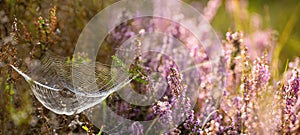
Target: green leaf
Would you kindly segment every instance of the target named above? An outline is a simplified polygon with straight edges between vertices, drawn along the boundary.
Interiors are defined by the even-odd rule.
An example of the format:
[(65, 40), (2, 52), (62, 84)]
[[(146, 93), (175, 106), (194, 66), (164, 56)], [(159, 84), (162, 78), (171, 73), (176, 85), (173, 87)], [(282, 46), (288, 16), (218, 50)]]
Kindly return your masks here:
[(124, 62), (120, 59), (114, 55), (112, 56), (111, 56), (113, 60), (114, 61), (115, 61), (117, 66), (120, 67), (124, 68), (125, 70), (126, 68), (126, 64), (124, 64)]
[(84, 125), (84, 126), (81, 127), (87, 132), (89, 132), (89, 128), (88, 127)]
[(97, 134), (97, 135), (101, 135), (103, 131), (103, 125), (100, 129), (100, 130)]

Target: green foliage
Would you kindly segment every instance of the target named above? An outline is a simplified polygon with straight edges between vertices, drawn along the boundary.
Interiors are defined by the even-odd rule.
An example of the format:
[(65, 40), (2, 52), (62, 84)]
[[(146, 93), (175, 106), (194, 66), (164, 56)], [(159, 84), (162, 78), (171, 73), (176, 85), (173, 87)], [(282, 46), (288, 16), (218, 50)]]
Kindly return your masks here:
[(112, 56), (111, 56), (113, 61), (114, 61), (117, 67), (120, 67), (124, 69), (127, 69), (127, 67), (125, 63), (120, 59), (116, 56), (114, 55)]
[(99, 133), (98, 131), (97, 135), (101, 135), (103, 131), (102, 132), (103, 128), (104, 127), (101, 127)]
[(139, 83), (143, 84), (147, 84), (150, 83), (146, 80), (146, 76), (147, 76), (144, 70), (140, 65), (133, 64), (131, 65), (130, 66), (129, 73), (134, 76), (137, 75), (138, 75), (134, 80), (138, 82)]
[(88, 134), (90, 131), (88, 127), (84, 125), (83, 127), (82, 125), (82, 129), (84, 129)]
[[(131, 64), (128, 71), (127, 71), (129, 75), (133, 76), (132, 77), (137, 75), (137, 77), (133, 79), (137, 82), (143, 84), (148, 84), (147, 80), (145, 79), (146, 74), (143, 68), (137, 63), (133, 64)], [(112, 58), (115, 63), (117, 67), (121, 67), (123, 69), (127, 69), (127, 65), (120, 59), (114, 55), (113, 54)]]

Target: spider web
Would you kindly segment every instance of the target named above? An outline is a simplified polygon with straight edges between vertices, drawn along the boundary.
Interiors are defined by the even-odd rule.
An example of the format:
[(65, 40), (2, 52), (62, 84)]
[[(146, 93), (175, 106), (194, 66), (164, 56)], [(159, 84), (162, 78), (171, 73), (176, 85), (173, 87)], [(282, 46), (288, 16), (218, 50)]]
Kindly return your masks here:
[[(68, 63), (67, 58), (50, 56), (52, 55), (48, 53), (40, 60), (40, 64), (34, 68), (34, 70), (29, 71), (28, 75), (24, 73), (15, 66), (11, 65), (12, 68), (25, 78), (25, 79), (29, 84), (36, 98), (47, 108), (55, 113), (60, 114), (72, 115), (76, 113), (79, 113), (101, 102), (107, 98), (110, 94), (120, 89), (129, 83), (134, 77), (130, 78), (128, 72), (124, 69), (125, 70), (116, 69), (107, 65), (99, 63), (94, 64), (97, 66), (88, 65), (84, 63), (78, 62), (72, 64), (72, 62)], [(74, 74), (72, 74), (72, 70), (78, 71)], [(77, 81), (75, 84), (73, 81), (74, 77)]]

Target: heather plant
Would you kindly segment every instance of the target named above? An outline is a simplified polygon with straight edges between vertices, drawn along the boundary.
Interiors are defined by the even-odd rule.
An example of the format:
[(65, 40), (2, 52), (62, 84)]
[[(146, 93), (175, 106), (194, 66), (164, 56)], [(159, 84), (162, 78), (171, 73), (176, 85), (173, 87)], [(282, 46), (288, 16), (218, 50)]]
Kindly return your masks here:
[[(94, 107), (95, 95), (107, 91), (113, 91), (101, 98), (101, 111), (111, 110), (116, 115), (135, 122), (125, 125), (118, 125), (110, 131), (116, 134), (205, 134), (300, 134), (300, 101), (299, 97), (300, 83), (300, 75), (299, 58), (295, 58), (286, 62), (279, 57), (284, 44), (286, 44), (296, 18), (293, 14), (291, 20), (284, 29), (285, 33), (278, 34), (270, 25), (265, 22), (270, 13), (264, 16), (248, 11), (247, 7), (250, 1), (232, 1), (210, 0), (206, 2), (191, 1), (190, 5), (203, 10), (204, 17), (213, 24), (218, 24), (219, 11), (227, 11), (233, 18), (232, 24), (225, 23), (226, 30), (217, 31), (223, 46), (224, 54), (217, 62), (217, 66), (210, 63), (209, 53), (214, 50), (205, 49), (191, 31), (179, 24), (163, 18), (149, 16), (130, 19), (130, 10), (124, 10), (117, 20), (128, 18), (129, 20), (120, 23), (107, 34), (96, 57), (97, 62), (94, 66), (91, 57), (86, 53), (73, 54), (76, 40), (81, 30), (95, 14), (115, 1), (78, 1), (72, 2), (64, 1), (42, 2), (44, 1), (33, 2), (0, 0), (0, 108), (0, 134), (82, 134), (105, 134), (106, 127), (115, 124), (110, 115), (102, 114), (96, 117), (90, 117), (97, 112), (98, 107)], [(143, 106), (132, 104), (139, 102), (148, 103), (148, 99), (158, 96), (150, 92), (162, 90), (159, 88), (166, 88), (153, 103)], [(147, 95), (136, 100), (128, 101), (123, 99), (135, 98), (134, 94), (123, 95), (129, 91), (121, 92), (130, 88), (136, 93)], [(77, 78), (80, 83), (76, 84), (72, 83), (72, 73), (74, 69), (79, 69)], [(179, 15), (174, 18), (183, 22), (193, 21), (193, 19)], [(63, 90), (57, 93), (50, 91), (44, 95), (39, 91), (46, 91), (51, 88), (60, 89), (63, 85)], [(164, 50), (166, 55), (152, 51), (144, 52), (154, 47)], [(147, 39), (148, 34), (154, 32), (165, 33)], [(94, 81), (101, 88), (87, 85)], [(96, 80), (81, 77), (96, 75)], [(169, 131), (163, 132), (156, 125), (164, 127)], [(106, 121), (98, 121), (98, 117), (107, 117)], [(145, 127), (143, 121), (153, 121)], [(298, 3), (295, 13), (300, 10)], [(179, 40), (183, 47), (176, 45)], [(159, 12), (160, 5), (155, 5)], [(183, 71), (182, 67), (189, 67)], [(118, 84), (127, 84), (122, 87)], [(204, 29), (201, 34), (206, 34)], [(133, 42), (127, 43), (132, 38)], [(192, 99), (189, 94), (195, 96)]]

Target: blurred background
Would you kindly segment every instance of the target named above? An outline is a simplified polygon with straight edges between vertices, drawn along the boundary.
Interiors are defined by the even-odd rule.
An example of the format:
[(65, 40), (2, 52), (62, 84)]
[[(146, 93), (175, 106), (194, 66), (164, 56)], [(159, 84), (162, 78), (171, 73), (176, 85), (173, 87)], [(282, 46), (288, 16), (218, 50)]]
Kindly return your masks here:
[[(299, 2), (296, 0), (288, 0), (284, 1), (276, 0), (252, 1), (222, 0), (182, 0), (191, 5), (205, 15), (209, 16), (207, 20), (210, 20), (213, 27), (220, 36), (220, 37), (224, 37), (227, 31), (242, 31), (249, 40), (249, 45), (257, 42), (261, 42), (263, 47), (266, 44), (274, 46), (280, 44), (280, 60), (285, 63), (287, 59), (293, 59), (293, 57), (298, 56), (300, 47), (299, 42), (299, 35), (300, 31), (299, 20)], [(104, 8), (118, 1), (116, 0), (92, 0), (84, 1), (78, 0), (73, 2), (51, 0), (53, 1), (45, 1), (41, 0), (35, 1), (11, 0), (1, 0), (1, 23), (6, 26), (1, 26), (1, 39), (3, 40), (9, 32), (8, 26), (12, 24), (14, 18), (16, 18), (24, 23), (28, 30), (32, 34), (34, 34), (35, 26), (35, 22), (39, 16), (45, 17), (49, 16), (49, 11), (53, 6), (57, 6), (57, 18), (59, 31), (60, 31), (64, 41), (62, 44), (67, 44), (74, 45), (79, 34), (85, 25), (93, 16)], [(271, 33), (272, 35), (272, 43), (269, 43), (268, 39)], [(252, 45), (259, 49), (260, 45)]]

